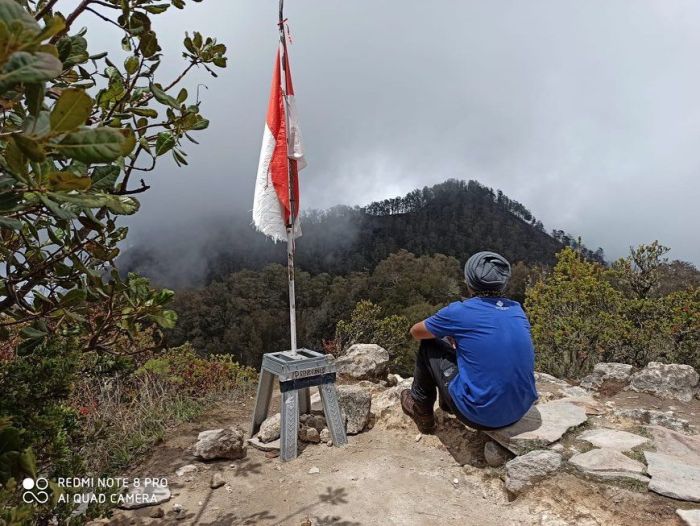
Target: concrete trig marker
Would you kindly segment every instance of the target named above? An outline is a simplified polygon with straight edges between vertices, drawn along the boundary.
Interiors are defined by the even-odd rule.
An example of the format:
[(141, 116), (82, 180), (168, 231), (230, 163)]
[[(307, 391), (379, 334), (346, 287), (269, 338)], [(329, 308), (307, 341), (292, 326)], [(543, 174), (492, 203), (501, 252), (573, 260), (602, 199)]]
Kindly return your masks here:
[(336, 368), (331, 356), (307, 349), (300, 349), (295, 352), (285, 351), (264, 354), (259, 381), (254, 412), (250, 432), (251, 437), (255, 436), (262, 422), (267, 418), (273, 387), (273, 377), (278, 376), (281, 394), (280, 458), (285, 462), (297, 457), (297, 443), (300, 412), (307, 413), (310, 409), (309, 387), (318, 386), (325, 416), (334, 446), (341, 446), (348, 442), (340, 410), (335, 386)]

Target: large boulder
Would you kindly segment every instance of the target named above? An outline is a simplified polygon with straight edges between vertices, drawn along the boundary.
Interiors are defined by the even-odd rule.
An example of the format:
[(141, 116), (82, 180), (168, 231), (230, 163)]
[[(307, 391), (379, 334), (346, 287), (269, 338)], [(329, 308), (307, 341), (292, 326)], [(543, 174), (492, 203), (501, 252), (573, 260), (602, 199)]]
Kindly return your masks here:
[(623, 389), (629, 382), (633, 370), (633, 366), (627, 364), (612, 362), (602, 362), (595, 365), (592, 373), (582, 379), (579, 386), (589, 390), (602, 391), (608, 394), (613, 394)]
[(355, 344), (348, 348), (346, 352), (335, 360), (335, 364), (337, 369), (338, 374), (358, 380), (378, 380), (386, 377), (389, 360), (389, 355), (388, 351), (376, 344)]
[(263, 421), (258, 432), (258, 437), (261, 442), (266, 443), (272, 442), (280, 437), (281, 429), (281, 417), (280, 413), (277, 413)]
[(221, 459), (227, 459), (234, 460), (244, 458), (247, 452), (247, 448), (244, 439), (244, 433), (239, 429), (233, 427), (229, 428), (217, 429), (204, 431), (199, 433), (197, 441), (194, 446), (193, 451), (194, 456), (204, 460)]
[(337, 387), (338, 401), (340, 406), (341, 414), (347, 419), (346, 430), (348, 434), (356, 434), (362, 432), (365, 428), (369, 421), (372, 397), (368, 390), (356, 385), (341, 385)]
[(690, 402), (693, 397), (700, 378), (697, 372), (690, 365), (670, 364), (665, 364), (658, 362), (650, 362), (645, 368), (631, 376), (629, 389), (634, 391), (652, 394), (661, 398)]
[(505, 484), (508, 491), (516, 494), (559, 469), (562, 460), (561, 455), (553, 451), (545, 450), (535, 450), (523, 455), (515, 458), (506, 463), (506, 479)]

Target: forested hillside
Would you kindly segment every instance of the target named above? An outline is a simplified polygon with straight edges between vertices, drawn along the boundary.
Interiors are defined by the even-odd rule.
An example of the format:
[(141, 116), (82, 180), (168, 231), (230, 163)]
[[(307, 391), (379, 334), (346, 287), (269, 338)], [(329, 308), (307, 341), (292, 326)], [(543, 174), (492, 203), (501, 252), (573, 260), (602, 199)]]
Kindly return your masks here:
[[(547, 234), (543, 226), (526, 207), (502, 194), (475, 181), (449, 180), (441, 184), (413, 191), (405, 196), (372, 203), (365, 207), (335, 207), (328, 210), (307, 212), (302, 222), (303, 236), (298, 240), (296, 260), (300, 268), (315, 275), (324, 272), (335, 275), (356, 271), (371, 271), (381, 261), (398, 250), (405, 249), (417, 255), (444, 254), (463, 261), (475, 251), (489, 249), (503, 254), (513, 262), (522, 261), (528, 264), (553, 264), (555, 254), (565, 246), (577, 246), (577, 240), (559, 229)], [(180, 237), (162, 245), (141, 244), (127, 250), (120, 263), (122, 270), (130, 270), (149, 277), (161, 284), (177, 288), (208, 283), (242, 269), (258, 270), (271, 262), (286, 263), (285, 245), (272, 242), (249, 227), (249, 218), (239, 216), (219, 221), (208, 230), (206, 240), (199, 249)], [(193, 264), (179, 266), (180, 260), (193, 261), (187, 251), (201, 254), (198, 275), (192, 273)], [(603, 261), (602, 248), (594, 252), (581, 248), (589, 258)]]

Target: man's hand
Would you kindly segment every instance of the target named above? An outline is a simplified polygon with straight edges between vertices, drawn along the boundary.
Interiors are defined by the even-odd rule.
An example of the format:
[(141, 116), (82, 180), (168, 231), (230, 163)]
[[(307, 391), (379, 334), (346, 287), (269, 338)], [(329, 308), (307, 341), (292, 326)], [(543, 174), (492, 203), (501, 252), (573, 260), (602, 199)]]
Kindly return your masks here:
[(430, 332), (429, 332), (425, 325), (425, 321), (421, 321), (412, 326), (410, 333), (413, 338), (417, 340), (433, 339), (436, 337)]

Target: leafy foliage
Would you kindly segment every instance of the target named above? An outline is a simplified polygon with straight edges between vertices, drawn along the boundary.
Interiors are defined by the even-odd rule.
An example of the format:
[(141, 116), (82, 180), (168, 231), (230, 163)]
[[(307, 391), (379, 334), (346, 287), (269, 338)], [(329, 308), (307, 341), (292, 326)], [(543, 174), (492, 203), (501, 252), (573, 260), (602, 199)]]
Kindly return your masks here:
[[(207, 127), (208, 122), (200, 113), (200, 100), (192, 101), (184, 88), (174, 95), (170, 93), (192, 68), (202, 66), (215, 75), (214, 68), (226, 67), (225, 46), (196, 32), (185, 37), (183, 56), (188, 63), (180, 75), (166, 86), (155, 75), (163, 56), (150, 18), (172, 7), (183, 9), (185, 1), (157, 2), (153, 0), (86, 0), (65, 15), (54, 11), (55, 1), (23, 2), (0, 0), (0, 103), (4, 109), (0, 121), (0, 267), (0, 328), (32, 322), (25, 332), (24, 352), (39, 344), (44, 337), (56, 334), (76, 334), (85, 349), (116, 350), (117, 333), (129, 334), (142, 322), (147, 321), (171, 328), (175, 315), (164, 307), (171, 293), (154, 291), (133, 275), (123, 280), (114, 268), (119, 244), (127, 236), (127, 228), (118, 225), (118, 217), (138, 212), (139, 204), (134, 195), (149, 189), (142, 179), (140, 188), (129, 185), (134, 173), (153, 170), (157, 158), (169, 152), (177, 164), (186, 164), (183, 140), (195, 141), (190, 134)], [(122, 29), (123, 61), (105, 52), (90, 53), (86, 30), (70, 33), (76, 22), (86, 13)]]
[(617, 261), (610, 269), (584, 259), (573, 249), (567, 248), (558, 255), (558, 262), (552, 273), (527, 290), (526, 308), (531, 321), (538, 365), (543, 371), (560, 376), (575, 378), (587, 373), (597, 361), (617, 361), (642, 366), (653, 360), (687, 364), (700, 368), (700, 356), (697, 351), (700, 346), (700, 289), (691, 282), (665, 295), (660, 295), (662, 275), (667, 264), (663, 257), (668, 249), (655, 242), (631, 250), (630, 257)]

